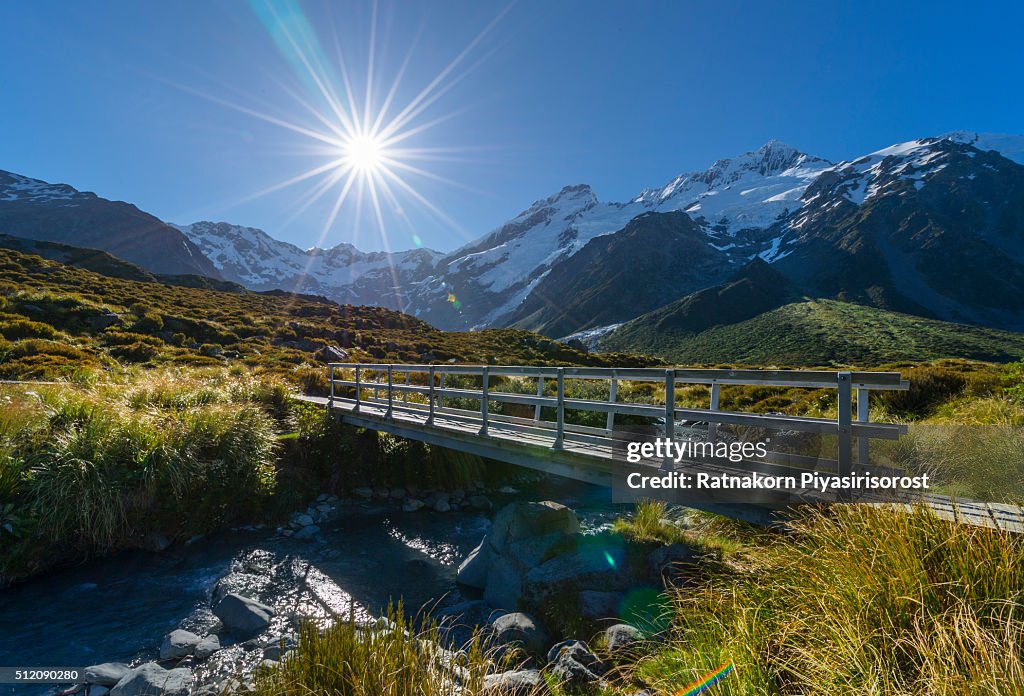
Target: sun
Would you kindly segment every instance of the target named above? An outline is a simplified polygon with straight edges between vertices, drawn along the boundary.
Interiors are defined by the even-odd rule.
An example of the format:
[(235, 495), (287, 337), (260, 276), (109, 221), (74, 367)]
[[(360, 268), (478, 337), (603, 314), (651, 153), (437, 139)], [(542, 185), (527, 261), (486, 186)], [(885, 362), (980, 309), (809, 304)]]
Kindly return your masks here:
[(367, 135), (357, 135), (348, 139), (342, 147), (342, 165), (353, 170), (367, 175), (371, 175), (379, 172), (385, 164), (386, 156), (385, 148), (381, 139)]

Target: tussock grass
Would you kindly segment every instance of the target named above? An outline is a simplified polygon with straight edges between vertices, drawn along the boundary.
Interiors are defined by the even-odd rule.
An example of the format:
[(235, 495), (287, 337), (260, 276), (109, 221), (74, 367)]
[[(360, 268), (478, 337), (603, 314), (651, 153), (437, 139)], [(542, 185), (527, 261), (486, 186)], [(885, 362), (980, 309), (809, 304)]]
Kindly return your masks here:
[(990, 530), (946, 523), (923, 509), (912, 513), (860, 506), (839, 506), (826, 515), (816, 512), (793, 524), (792, 533), (746, 553), (743, 569), (725, 568), (702, 587), (673, 593), (674, 625), (670, 642), (637, 664), (634, 676), (648, 685), (671, 692), (730, 659), (737, 668), (721, 692), (738, 695), (841, 694), (912, 695), (1015, 694), (1024, 692), (1021, 647), (1024, 643), (1024, 539)]
[(222, 369), (204, 372), (169, 371), (140, 377), (135, 375), (86, 387), (64, 386), (6, 387), (0, 397), (0, 516), (0, 584), (35, 572), (51, 564), (134, 545), (150, 533), (174, 538), (205, 532), (229, 521), (256, 514), (273, 493), (276, 485), (276, 437), (283, 421), (272, 416), (285, 406), (287, 392), (279, 380), (264, 381), (250, 374), (232, 376)]
[[(409, 620), (400, 606), (389, 609), (385, 618), (370, 626), (361, 626), (352, 621), (341, 622), (321, 631), (313, 624), (307, 624), (301, 629), (298, 649), (274, 668), (257, 677), (256, 695), (265, 696), (307, 696), (311, 694), (339, 696), (449, 696), (454, 693), (472, 696), (483, 693), (483, 682), (489, 660), (479, 635), (454, 654), (439, 649), (441, 634), (437, 623), (430, 620)], [(460, 688), (456, 689), (455, 674)]]

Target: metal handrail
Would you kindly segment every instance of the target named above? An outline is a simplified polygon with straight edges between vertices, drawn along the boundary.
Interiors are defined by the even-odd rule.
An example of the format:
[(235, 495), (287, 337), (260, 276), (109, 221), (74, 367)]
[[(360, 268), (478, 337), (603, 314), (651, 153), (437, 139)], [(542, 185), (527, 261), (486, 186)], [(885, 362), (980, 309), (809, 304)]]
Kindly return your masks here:
[[(639, 416), (663, 420), (666, 437), (672, 437), (676, 420), (687, 419), (708, 422), (711, 436), (720, 424), (774, 428), (838, 436), (837, 468), (840, 474), (852, 472), (854, 458), (853, 439), (857, 440), (857, 461), (862, 467), (869, 464), (869, 439), (896, 439), (907, 430), (902, 424), (870, 423), (868, 406), (871, 390), (907, 390), (910, 384), (895, 372), (796, 370), (757, 370), (543, 367), (524, 366), (383, 364), (365, 363), (330, 363), (329, 372), (331, 407), (338, 399), (336, 385), (355, 389), (355, 411), (361, 406), (361, 389), (373, 389), (374, 395), (370, 401), (387, 405), (385, 418), (392, 419), (395, 410), (394, 393), (402, 393), (402, 407), (406, 406), (409, 393), (427, 397), (428, 425), (432, 425), (443, 398), (463, 398), (479, 401), (480, 435), (486, 437), (492, 416), (489, 405), (493, 401), (534, 407), (534, 423), (551, 423), (541, 419), (541, 409), (546, 407), (555, 409), (553, 448), (560, 449), (565, 445), (565, 410), (607, 413), (607, 432), (611, 432), (616, 414)], [(721, 385), (764, 386), (837, 389), (838, 417), (833, 419), (723, 411), (718, 408)], [(619, 401), (616, 387), (621, 380), (663, 383), (666, 397), (664, 406)], [(609, 398), (605, 400), (565, 398), (565, 378), (609, 381)], [(711, 385), (711, 398), (708, 409), (683, 408), (675, 405), (675, 390), (678, 383)], [(537, 395), (492, 391), (490, 382), (493, 376), (520, 376), (538, 379)], [(481, 378), (481, 389), (444, 387), (444, 378), (447, 374), (477, 376)], [(411, 373), (427, 373), (429, 383), (424, 386), (409, 383)], [(555, 396), (543, 396), (544, 379), (555, 379)], [(355, 380), (337, 379), (337, 369), (354, 370)], [(386, 401), (379, 398), (384, 372), (387, 376)], [(405, 383), (395, 384), (394, 372), (405, 373)], [(361, 377), (366, 372), (376, 373), (376, 381), (368, 382)], [(434, 386), (439, 374), (442, 382)], [(856, 406), (856, 420), (853, 415), (854, 402)]]

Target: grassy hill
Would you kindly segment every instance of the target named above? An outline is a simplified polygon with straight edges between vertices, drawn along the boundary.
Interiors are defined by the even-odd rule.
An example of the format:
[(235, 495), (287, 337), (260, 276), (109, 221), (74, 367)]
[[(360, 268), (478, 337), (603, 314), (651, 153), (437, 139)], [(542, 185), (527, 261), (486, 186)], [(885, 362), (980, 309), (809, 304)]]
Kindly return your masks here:
[(680, 363), (715, 363), (816, 366), (853, 364), (867, 366), (904, 361), (927, 361), (945, 358), (964, 358), (1007, 363), (1024, 355), (1024, 334), (934, 320), (833, 300), (817, 300), (791, 303), (744, 321), (691, 331), (685, 321), (670, 326), (656, 310), (620, 327), (602, 340), (602, 349), (650, 353)]
[(590, 355), (527, 331), (502, 329), (477, 332), (444, 332), (402, 313), (376, 307), (343, 306), (319, 297), (280, 292), (254, 293), (239, 287), (199, 282), (203, 279), (177, 277), (172, 285), (160, 278), (126, 273), (124, 264), (110, 262), (111, 257), (90, 257), (91, 270), (0, 247), (0, 379), (52, 379), (127, 364), (223, 365), (234, 362), (288, 375), (304, 369), (322, 373), (317, 353), (327, 345), (345, 349), (353, 361), (434, 362), (449, 361), (498, 364), (650, 365), (652, 360), (626, 355)]

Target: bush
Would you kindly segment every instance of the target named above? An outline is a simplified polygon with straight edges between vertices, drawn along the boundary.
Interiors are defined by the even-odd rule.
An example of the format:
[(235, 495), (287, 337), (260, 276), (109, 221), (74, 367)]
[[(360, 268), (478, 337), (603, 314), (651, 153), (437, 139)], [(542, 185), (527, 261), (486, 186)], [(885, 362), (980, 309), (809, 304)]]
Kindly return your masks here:
[(639, 664), (635, 675), (648, 686), (670, 693), (724, 663), (735, 663), (727, 691), (738, 696), (781, 694), (921, 694), (951, 696), (968, 693), (993, 696), (1024, 692), (1024, 617), (1019, 610), (1024, 600), (1024, 539), (1018, 536), (940, 520), (923, 508), (910, 513), (876, 507), (845, 505), (807, 516), (793, 525), (793, 533), (749, 553), (744, 562), (721, 568), (701, 587), (685, 587), (673, 593), (673, 629), (659, 648)]
[(939, 366), (923, 366), (908, 370), (903, 374), (910, 382), (910, 389), (906, 391), (895, 391), (883, 392), (879, 398), (881, 402), (890, 412), (906, 418), (921, 418), (927, 416), (938, 406), (963, 392), (967, 384), (967, 378), (962, 372)]
[(60, 333), (52, 326), (45, 323), (23, 319), (15, 319), (0, 322), (0, 335), (10, 340), (14, 340), (31, 338), (50, 339), (55, 339)]
[(109, 352), (113, 357), (130, 362), (141, 363), (150, 361), (159, 354), (159, 350), (149, 343), (145, 343), (140, 341), (127, 345), (119, 345), (110, 349)]

